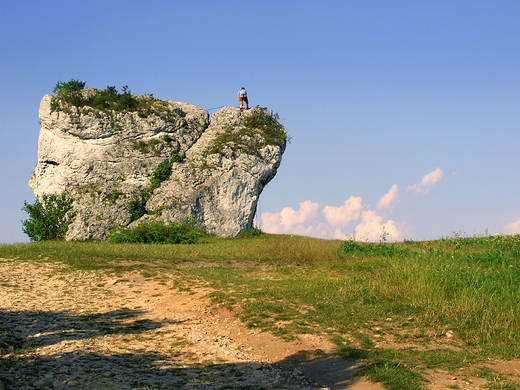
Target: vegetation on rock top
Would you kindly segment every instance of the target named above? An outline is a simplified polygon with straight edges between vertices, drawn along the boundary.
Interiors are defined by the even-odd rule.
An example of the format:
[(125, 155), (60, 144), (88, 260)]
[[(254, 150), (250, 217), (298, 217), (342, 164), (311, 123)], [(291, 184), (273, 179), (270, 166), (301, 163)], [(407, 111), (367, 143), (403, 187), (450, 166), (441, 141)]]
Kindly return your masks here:
[(85, 89), (86, 82), (73, 79), (68, 82), (58, 82), (53, 91), (55, 95), (51, 104), (51, 111), (58, 112), (73, 113), (72, 108), (76, 108), (77, 112), (87, 115), (92, 114), (99, 117), (103, 114), (108, 115), (124, 112), (136, 112), (139, 117), (144, 118), (154, 115), (158, 116), (168, 122), (176, 120), (186, 115), (181, 109), (173, 109), (167, 101), (154, 98), (153, 95), (132, 95), (127, 85), (123, 86), (121, 94), (114, 86), (107, 86), (105, 90), (93, 89)]
[(233, 153), (240, 152), (248, 154), (257, 154), (259, 150), (269, 145), (284, 146), (288, 139), (286, 130), (279, 120), (278, 114), (268, 111), (267, 108), (259, 107), (255, 107), (245, 114), (241, 115), (238, 121), (225, 127), (223, 132), (216, 137), (208, 150), (208, 154), (224, 154), (226, 148), (231, 149)]

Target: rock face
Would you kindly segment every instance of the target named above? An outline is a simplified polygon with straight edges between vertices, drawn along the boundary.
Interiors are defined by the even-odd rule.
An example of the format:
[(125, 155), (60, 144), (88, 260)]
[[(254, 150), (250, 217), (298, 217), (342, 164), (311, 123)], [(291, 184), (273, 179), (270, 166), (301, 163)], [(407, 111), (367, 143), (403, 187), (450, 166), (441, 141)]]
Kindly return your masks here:
[[(195, 218), (208, 232), (223, 236), (233, 236), (252, 227), (258, 199), (265, 185), (275, 177), (286, 145), (286, 131), (272, 115), (260, 108), (242, 111), (233, 107), (226, 107), (214, 114), (210, 123), (208, 112), (198, 107), (184, 103), (149, 98), (162, 109), (144, 113), (136, 111), (101, 111), (86, 106), (57, 110), (51, 95), (44, 95), (40, 105), (39, 114), (41, 122), (38, 149), (38, 163), (29, 183), (36, 196), (68, 192), (74, 200), (73, 206), (77, 214), (67, 233), (67, 240), (104, 239), (115, 226), (136, 224), (145, 220), (184, 221), (189, 218)], [(93, 93), (85, 89), (84, 94)]]

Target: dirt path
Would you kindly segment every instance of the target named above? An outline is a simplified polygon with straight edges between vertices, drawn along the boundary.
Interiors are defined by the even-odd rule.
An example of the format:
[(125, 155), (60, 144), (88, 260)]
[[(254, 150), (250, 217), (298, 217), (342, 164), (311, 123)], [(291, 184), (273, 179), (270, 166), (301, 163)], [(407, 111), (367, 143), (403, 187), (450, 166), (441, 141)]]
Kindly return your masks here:
[[(150, 389), (281, 389), (382, 390), (381, 386), (355, 376), (362, 363), (345, 361), (335, 354), (334, 346), (326, 339), (318, 336), (302, 336), (299, 341), (285, 342), (270, 335), (247, 328), (229, 312), (213, 307), (206, 296), (211, 290), (201, 285), (182, 292), (172, 286), (180, 275), (170, 275), (166, 278), (145, 278), (138, 274), (110, 275), (100, 271), (75, 271), (59, 263), (32, 262), (0, 260), (0, 390), (15, 389)], [(429, 389), (479, 389), (486, 382), (456, 378), (450, 373), (432, 372)], [(511, 363), (510, 371), (519, 369), (520, 365)]]

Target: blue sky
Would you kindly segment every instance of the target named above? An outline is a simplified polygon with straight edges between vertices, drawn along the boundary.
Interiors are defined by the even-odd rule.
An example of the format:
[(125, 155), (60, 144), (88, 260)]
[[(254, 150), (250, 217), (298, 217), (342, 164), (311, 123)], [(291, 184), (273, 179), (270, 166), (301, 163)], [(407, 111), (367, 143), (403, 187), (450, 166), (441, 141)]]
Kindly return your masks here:
[(520, 157), (520, 38), (520, 1), (442, 1), (348, 1), (200, 1), (135, 1), (7, 0), (0, 3), (0, 187), (0, 243), (27, 241), (19, 221), (28, 217), (21, 209), (24, 201), (34, 202), (34, 196), (27, 183), (37, 162), (38, 102), (61, 80), (79, 79), (96, 88), (129, 86), (133, 94), (152, 93), (155, 97), (190, 103), (207, 109), (225, 105), (237, 105), (235, 94), (242, 85), (248, 88), (250, 103), (278, 112), (292, 138), (278, 173), (260, 197), (258, 220), (263, 231), (341, 239), (347, 234), (363, 240), (380, 240), (384, 228), (390, 239), (433, 239), (460, 231), (469, 235), (520, 232)]

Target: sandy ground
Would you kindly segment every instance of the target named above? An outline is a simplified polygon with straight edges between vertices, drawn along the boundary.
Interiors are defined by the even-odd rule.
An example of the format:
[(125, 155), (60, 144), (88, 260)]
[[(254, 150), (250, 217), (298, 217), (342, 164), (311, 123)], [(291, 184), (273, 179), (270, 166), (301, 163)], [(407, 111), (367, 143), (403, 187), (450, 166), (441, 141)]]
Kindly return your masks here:
[[(347, 361), (337, 355), (334, 346), (327, 338), (313, 335), (303, 335), (296, 341), (287, 342), (245, 326), (229, 311), (213, 306), (207, 297), (211, 290), (205, 285), (195, 285), (181, 292), (176, 286), (180, 275), (146, 278), (136, 273), (114, 275), (99, 271), (75, 271), (60, 263), (30, 262), (1, 259), (0, 267), (0, 390), (45, 388), (58, 389), (280, 389), (382, 390), (381, 385), (356, 376), (363, 362)], [(487, 381), (461, 373), (457, 375), (439, 370), (428, 372), (428, 389), (483, 389)], [(520, 380), (520, 362), (491, 362), (490, 367), (515, 381)]]

